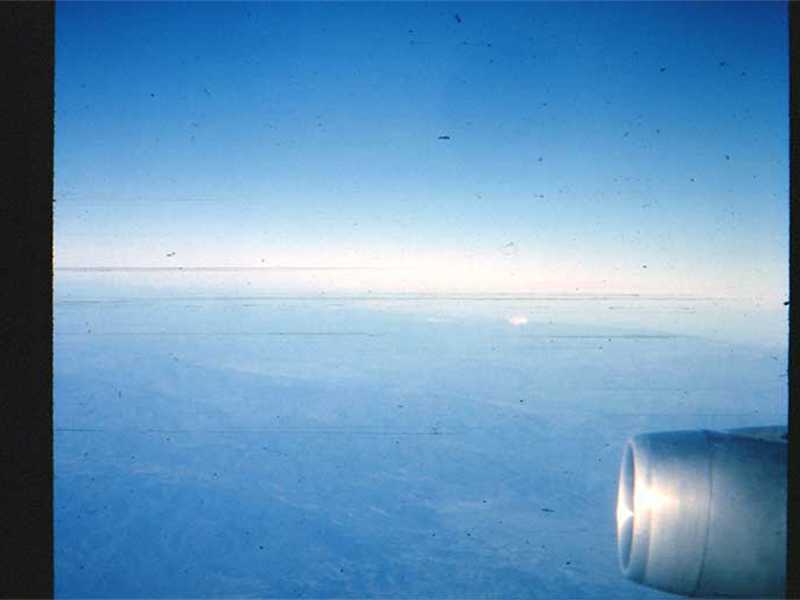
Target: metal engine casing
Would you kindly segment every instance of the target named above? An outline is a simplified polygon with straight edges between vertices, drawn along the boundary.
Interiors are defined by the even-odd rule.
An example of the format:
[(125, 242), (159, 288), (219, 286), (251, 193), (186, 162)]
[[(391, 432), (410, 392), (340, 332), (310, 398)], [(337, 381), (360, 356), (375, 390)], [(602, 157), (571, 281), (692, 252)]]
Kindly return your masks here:
[(741, 429), (718, 432), (702, 430), (651, 433), (634, 436), (626, 445), (620, 471), (617, 507), (617, 541), (620, 566), (624, 575), (635, 582), (681, 595), (707, 597), (783, 597), (785, 588), (787, 532), (787, 427), (766, 427)]

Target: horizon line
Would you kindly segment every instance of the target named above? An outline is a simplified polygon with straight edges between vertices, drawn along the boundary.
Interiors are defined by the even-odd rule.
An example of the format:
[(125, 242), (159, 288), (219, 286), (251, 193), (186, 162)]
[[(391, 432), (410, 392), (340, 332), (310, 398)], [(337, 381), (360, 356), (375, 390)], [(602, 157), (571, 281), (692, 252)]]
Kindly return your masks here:
[(171, 272), (178, 271), (201, 272), (235, 272), (258, 271), (318, 271), (323, 270), (327, 271), (342, 270), (402, 270), (410, 268), (398, 267), (352, 266), (298, 266), (275, 265), (271, 266), (193, 266), (185, 267), (131, 266), (80, 266), (54, 267), (54, 271), (71, 272)]

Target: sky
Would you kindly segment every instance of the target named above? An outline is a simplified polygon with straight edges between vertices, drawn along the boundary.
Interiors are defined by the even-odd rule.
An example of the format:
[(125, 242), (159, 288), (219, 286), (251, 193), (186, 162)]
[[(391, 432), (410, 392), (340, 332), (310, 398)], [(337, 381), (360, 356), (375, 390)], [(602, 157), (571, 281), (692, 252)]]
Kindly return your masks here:
[[(785, 3), (180, 3), (62, 3), (56, 7), (55, 267), (59, 269), (123, 268), (115, 277), (129, 284), (247, 286), (254, 290), (533, 293), (553, 291), (700, 295), (752, 299), (780, 305), (788, 292), (788, 57)], [(167, 272), (125, 269), (182, 269), (178, 281)], [(57, 278), (80, 277), (81, 273), (57, 271)]]

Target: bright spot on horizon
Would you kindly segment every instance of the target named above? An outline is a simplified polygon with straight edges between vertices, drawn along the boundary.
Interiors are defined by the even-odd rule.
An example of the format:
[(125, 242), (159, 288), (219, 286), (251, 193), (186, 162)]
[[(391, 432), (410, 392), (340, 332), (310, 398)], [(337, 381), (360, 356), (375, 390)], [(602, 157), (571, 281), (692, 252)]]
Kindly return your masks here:
[(528, 317), (520, 315), (509, 317), (508, 322), (513, 326), (522, 326), (528, 324)]

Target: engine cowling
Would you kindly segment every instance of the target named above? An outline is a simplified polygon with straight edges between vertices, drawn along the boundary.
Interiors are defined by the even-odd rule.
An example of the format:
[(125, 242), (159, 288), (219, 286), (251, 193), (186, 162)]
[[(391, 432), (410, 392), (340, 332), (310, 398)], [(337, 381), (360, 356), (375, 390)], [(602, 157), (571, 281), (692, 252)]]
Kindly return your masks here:
[(715, 432), (706, 430), (663, 432), (638, 435), (629, 440), (624, 451), (620, 472), (617, 507), (617, 538), (620, 567), (626, 577), (644, 585), (687, 596), (716, 597), (783, 597), (785, 592), (787, 499), (787, 430), (784, 426)]

